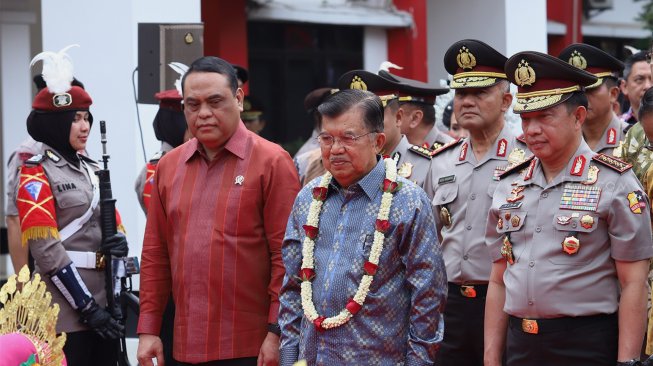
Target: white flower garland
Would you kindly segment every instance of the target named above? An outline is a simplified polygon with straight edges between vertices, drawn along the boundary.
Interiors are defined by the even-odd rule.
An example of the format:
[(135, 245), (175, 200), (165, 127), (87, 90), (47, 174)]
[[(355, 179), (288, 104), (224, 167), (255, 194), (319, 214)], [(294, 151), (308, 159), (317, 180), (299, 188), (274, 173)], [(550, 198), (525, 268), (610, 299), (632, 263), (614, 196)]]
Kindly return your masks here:
[(319, 219), (323, 203), (326, 198), (326, 190), (333, 176), (328, 172), (323, 175), (319, 185), (313, 191), (313, 196), (305, 227), (306, 235), (303, 242), (302, 254), (303, 256), (300, 277), (302, 281), (301, 286), (301, 300), (305, 316), (320, 330), (338, 327), (348, 322), (355, 313), (359, 311), (363, 304), (369, 291), (383, 248), (385, 233), (389, 227), (388, 221), (393, 195), (400, 187), (396, 182), (397, 172), (396, 162), (391, 158), (384, 159), (385, 167), (385, 180), (382, 188), (383, 192), (381, 203), (375, 224), (374, 238), (368, 261), (365, 264), (365, 273), (356, 292), (345, 308), (337, 315), (330, 317), (319, 316), (312, 299), (312, 280), (315, 275), (314, 268), (314, 258), (315, 238), (317, 238)]

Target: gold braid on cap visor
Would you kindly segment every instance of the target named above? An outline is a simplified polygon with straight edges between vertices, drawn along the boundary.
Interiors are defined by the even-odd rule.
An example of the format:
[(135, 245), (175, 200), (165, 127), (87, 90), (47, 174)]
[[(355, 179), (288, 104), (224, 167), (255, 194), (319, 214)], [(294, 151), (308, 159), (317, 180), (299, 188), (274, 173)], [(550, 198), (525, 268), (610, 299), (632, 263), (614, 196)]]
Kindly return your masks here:
[(498, 78), (507, 79), (506, 73), (491, 72), (473, 71), (471, 72), (465, 72), (459, 73), (454, 75), (450, 87), (453, 88), (478, 87), (485, 87), (490, 86), (496, 83)]
[(517, 93), (516, 95), (517, 101), (513, 109), (515, 113), (539, 110), (542, 109), (553, 106), (560, 102), (564, 94), (568, 94), (582, 89), (577, 85), (571, 87), (555, 89), (536, 91), (528, 93)]

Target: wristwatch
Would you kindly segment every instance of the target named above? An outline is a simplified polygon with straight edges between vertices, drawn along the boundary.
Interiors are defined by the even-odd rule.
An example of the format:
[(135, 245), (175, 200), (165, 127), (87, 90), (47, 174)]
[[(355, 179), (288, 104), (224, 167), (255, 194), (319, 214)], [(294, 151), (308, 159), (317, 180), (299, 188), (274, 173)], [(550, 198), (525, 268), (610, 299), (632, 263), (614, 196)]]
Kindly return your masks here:
[(640, 360), (636, 359), (632, 359), (630, 360), (621, 362), (617, 362), (617, 366), (640, 366), (641, 364)]
[[(268, 332), (272, 333), (278, 336), (280, 336), (281, 331), (280, 327), (278, 323), (269, 323), (267, 326), (267, 328)], [(630, 365), (629, 363), (628, 365)]]

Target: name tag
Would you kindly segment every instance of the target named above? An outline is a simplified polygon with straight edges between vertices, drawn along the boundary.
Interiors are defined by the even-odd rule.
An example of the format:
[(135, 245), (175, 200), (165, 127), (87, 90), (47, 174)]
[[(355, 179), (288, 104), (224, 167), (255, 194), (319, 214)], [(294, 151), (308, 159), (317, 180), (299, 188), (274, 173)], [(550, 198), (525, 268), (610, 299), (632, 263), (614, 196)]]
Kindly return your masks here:
[(444, 184), (452, 183), (455, 182), (456, 178), (456, 176), (454, 175), (449, 175), (451, 176), (447, 176), (439, 178), (438, 183), (439, 185)]
[(523, 202), (519, 201), (520, 202), (508, 203), (504, 204), (499, 207), (500, 210), (504, 210), (519, 209), (521, 206)]

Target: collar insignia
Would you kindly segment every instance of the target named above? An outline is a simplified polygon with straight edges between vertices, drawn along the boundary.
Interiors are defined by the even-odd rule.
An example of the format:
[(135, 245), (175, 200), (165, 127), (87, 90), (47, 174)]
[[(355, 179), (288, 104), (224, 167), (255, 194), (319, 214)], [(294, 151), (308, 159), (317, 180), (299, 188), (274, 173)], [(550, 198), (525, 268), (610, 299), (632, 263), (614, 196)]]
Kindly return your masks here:
[(586, 158), (582, 155), (580, 155), (575, 158), (570, 174), (576, 176), (581, 176), (584, 169), (584, 167), (586, 163)]
[(500, 139), (497, 146), (497, 151), (496, 155), (500, 157), (504, 157), (506, 156), (507, 146), (507, 140), (505, 139)]

